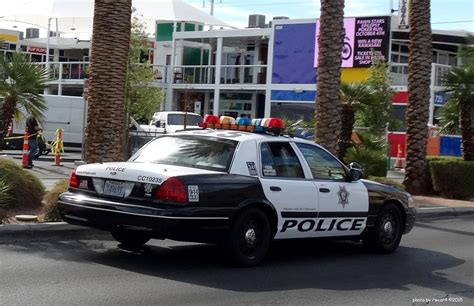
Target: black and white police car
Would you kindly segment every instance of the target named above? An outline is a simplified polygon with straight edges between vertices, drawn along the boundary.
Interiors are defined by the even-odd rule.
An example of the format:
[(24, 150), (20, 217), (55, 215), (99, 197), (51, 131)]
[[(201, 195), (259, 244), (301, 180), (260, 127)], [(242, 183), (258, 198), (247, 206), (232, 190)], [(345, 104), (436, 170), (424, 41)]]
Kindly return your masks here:
[[(62, 218), (67, 222), (107, 230), (125, 247), (138, 248), (152, 238), (219, 243), (239, 265), (255, 265), (265, 257), (272, 239), (285, 239), (323, 237), (339, 237), (362, 240), (365, 245), (379, 252), (390, 253), (398, 247), (402, 234), (409, 232), (415, 223), (416, 213), (411, 196), (405, 192), (389, 186), (361, 179), (361, 170), (346, 166), (322, 147), (313, 142), (302, 139), (249, 131), (262, 129), (272, 133), (283, 127), (282, 121), (274, 118), (258, 121), (255, 125), (233, 124), (208, 115), (203, 124), (209, 126), (200, 130), (185, 131), (156, 138), (143, 147), (127, 162), (81, 165), (71, 174), (69, 191), (60, 196), (59, 205)], [(226, 130), (222, 126), (235, 130)]]

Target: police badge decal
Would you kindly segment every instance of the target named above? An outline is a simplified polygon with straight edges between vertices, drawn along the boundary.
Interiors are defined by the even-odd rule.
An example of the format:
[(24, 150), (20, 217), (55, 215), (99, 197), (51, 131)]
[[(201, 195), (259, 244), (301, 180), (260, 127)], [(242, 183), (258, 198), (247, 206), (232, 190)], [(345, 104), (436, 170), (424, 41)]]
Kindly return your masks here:
[(349, 204), (349, 197), (350, 193), (346, 190), (345, 186), (341, 186), (340, 184), (339, 189), (339, 190), (337, 193), (339, 198), (339, 202), (338, 203), (340, 204), (344, 207)]

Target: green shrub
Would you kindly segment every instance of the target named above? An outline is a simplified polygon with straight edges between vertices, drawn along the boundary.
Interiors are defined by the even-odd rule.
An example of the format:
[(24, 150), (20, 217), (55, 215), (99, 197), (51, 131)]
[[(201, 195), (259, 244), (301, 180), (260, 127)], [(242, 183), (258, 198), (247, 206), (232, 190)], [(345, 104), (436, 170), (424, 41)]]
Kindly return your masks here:
[(460, 161), (463, 159), (459, 157), (441, 156), (428, 156), (426, 160), (426, 179), (427, 177), (426, 185), (427, 189), (426, 190), (428, 194), (436, 194), (436, 192), (433, 187), (433, 181), (430, 164), (433, 161)]
[(0, 224), (5, 223), (7, 219), (7, 215), (5, 209), (7, 204), (11, 199), (11, 197), (9, 193), (11, 186), (7, 184), (7, 183), (5, 179), (0, 179)]
[(462, 199), (468, 199), (474, 196), (474, 161), (451, 160), (437, 160), (429, 162), (432, 178), (433, 186), (435, 191), (440, 193), (440, 194), (449, 198)]
[(387, 173), (387, 150), (388, 148), (384, 138), (372, 134), (367, 132), (358, 132), (357, 134), (360, 140), (360, 143), (355, 143), (352, 147), (348, 149), (344, 158), (344, 161), (349, 164), (351, 162), (357, 162), (362, 165), (364, 178), (371, 176), (385, 177)]
[(368, 179), (379, 183), (387, 185), (403, 190), (405, 190), (405, 186), (404, 185), (393, 180), (389, 179), (386, 177), (370, 176)]
[(348, 164), (351, 162), (357, 162), (361, 164), (363, 168), (363, 173), (365, 179), (370, 176), (374, 176), (381, 177), (386, 176), (387, 172), (387, 161), (386, 156), (378, 151), (363, 147), (352, 147), (347, 150), (346, 155), (344, 159)]
[(0, 208), (0, 224), (6, 223), (8, 219), (7, 215), (6, 210)]
[(41, 181), (28, 171), (24, 169), (11, 160), (0, 158), (0, 180), (4, 180), (8, 186), (8, 191), (4, 193), (9, 195), (4, 204), (4, 209), (16, 207), (29, 207), (33, 208), (37, 207), (41, 207), (41, 203), (45, 189)]
[(53, 189), (46, 193), (43, 202), (43, 209), (44, 221), (49, 222), (54, 222), (62, 220), (59, 213), (58, 204), (58, 199), (60, 194), (68, 190), (69, 181), (67, 178), (56, 183)]

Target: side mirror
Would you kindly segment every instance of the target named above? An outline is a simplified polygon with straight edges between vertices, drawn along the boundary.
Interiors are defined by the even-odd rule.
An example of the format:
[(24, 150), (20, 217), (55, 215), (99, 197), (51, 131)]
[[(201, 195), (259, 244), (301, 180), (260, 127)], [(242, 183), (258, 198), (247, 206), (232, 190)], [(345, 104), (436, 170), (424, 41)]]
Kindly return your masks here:
[(358, 169), (352, 168), (351, 168), (349, 172), (349, 177), (350, 181), (357, 181), (361, 179), (362, 177), (362, 171)]
[(158, 128), (162, 127), (161, 126), (161, 122), (159, 120), (155, 122), (155, 126)]
[(357, 162), (351, 162), (349, 165), (349, 170), (350, 168), (349, 175), (349, 180), (351, 181), (355, 181), (360, 180), (363, 176), (363, 169), (362, 165)]
[(352, 162), (349, 164), (349, 168), (352, 169), (357, 169), (361, 171), (363, 170), (363, 169), (362, 165), (357, 162)]

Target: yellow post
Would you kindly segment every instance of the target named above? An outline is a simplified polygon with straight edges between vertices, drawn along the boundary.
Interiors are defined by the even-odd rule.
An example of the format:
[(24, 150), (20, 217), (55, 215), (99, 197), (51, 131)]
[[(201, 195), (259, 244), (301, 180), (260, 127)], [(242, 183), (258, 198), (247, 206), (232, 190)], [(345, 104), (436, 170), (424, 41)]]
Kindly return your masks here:
[(54, 140), (51, 144), (51, 151), (53, 155), (54, 153), (55, 159), (55, 166), (61, 166), (60, 161), (61, 163), (61, 153), (64, 153), (64, 149), (62, 139), (62, 134), (63, 130), (59, 128), (56, 131)]

